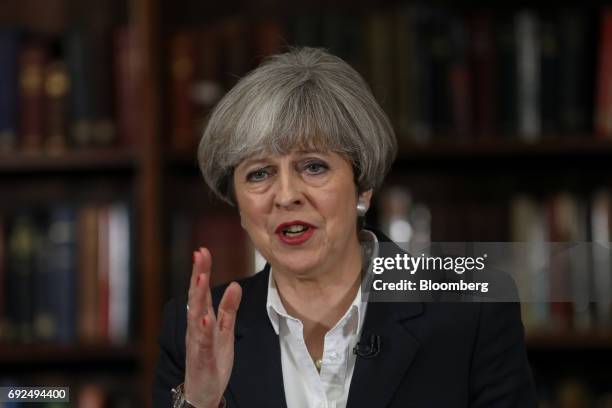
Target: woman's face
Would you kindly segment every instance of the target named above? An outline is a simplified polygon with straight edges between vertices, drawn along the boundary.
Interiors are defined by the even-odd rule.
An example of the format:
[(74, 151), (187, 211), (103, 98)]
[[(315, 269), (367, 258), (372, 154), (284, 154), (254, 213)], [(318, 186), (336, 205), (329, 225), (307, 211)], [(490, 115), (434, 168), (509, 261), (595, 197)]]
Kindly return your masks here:
[[(255, 246), (274, 268), (279, 268), (298, 275), (321, 269), (326, 270), (358, 247), (356, 224), (356, 206), (358, 198), (351, 163), (345, 157), (333, 152), (294, 151), (289, 154), (276, 156), (268, 155), (245, 160), (236, 167), (233, 178), (236, 200), (240, 211), (242, 225), (247, 231)], [(371, 190), (358, 197), (369, 207)]]

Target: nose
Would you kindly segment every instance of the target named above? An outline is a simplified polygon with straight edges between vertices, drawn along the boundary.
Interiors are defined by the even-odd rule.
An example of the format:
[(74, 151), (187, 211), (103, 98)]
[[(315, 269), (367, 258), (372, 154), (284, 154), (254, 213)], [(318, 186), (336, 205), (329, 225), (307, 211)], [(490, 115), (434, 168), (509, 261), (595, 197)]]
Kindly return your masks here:
[(298, 176), (291, 171), (287, 170), (280, 170), (276, 182), (275, 206), (278, 208), (293, 209), (304, 204), (304, 199), (300, 181)]

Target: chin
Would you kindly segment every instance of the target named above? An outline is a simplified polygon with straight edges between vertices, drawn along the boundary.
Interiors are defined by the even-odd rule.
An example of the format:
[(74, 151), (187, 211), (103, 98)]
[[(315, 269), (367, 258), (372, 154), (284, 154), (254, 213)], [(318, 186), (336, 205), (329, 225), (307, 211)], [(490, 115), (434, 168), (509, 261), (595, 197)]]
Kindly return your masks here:
[(299, 256), (295, 256), (291, 257), (283, 258), (277, 260), (278, 267), (283, 269), (296, 275), (303, 275), (316, 268), (320, 263), (315, 261), (311, 257)]

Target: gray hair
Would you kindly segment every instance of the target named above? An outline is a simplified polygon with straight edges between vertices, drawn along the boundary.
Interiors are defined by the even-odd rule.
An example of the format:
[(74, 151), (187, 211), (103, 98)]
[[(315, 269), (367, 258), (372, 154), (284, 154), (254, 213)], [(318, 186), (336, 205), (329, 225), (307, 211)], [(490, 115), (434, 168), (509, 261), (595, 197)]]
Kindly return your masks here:
[(291, 49), (286, 53), (271, 56), (263, 63), (244, 77), (224, 96), (213, 110), (198, 147), (198, 162), (205, 181), (215, 193), (230, 204), (234, 204), (232, 181), (234, 168), (244, 159), (262, 154), (285, 154), (297, 148), (318, 151), (334, 151), (347, 157), (352, 163), (357, 187), (360, 192), (379, 188), (396, 155), (397, 145), (393, 129), (388, 118), (376, 101), (369, 88), (361, 76), (343, 60), (321, 49), (304, 47)]

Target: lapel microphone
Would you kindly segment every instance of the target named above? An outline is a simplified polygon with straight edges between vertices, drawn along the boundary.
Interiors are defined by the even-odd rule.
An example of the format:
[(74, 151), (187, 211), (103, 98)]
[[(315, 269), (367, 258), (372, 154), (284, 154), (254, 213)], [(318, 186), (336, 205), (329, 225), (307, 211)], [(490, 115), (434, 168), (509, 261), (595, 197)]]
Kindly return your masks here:
[(370, 359), (376, 357), (380, 353), (381, 349), (381, 339), (379, 335), (371, 334), (369, 340), (369, 344), (365, 344), (359, 341), (353, 349), (353, 353), (359, 357)]

